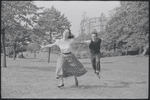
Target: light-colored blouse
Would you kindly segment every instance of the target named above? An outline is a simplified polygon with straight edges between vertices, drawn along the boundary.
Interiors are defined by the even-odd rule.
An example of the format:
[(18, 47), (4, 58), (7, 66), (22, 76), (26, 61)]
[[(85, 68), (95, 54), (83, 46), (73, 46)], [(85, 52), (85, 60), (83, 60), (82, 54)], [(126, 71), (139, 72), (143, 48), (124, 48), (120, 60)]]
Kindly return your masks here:
[(69, 39), (66, 41), (60, 40), (56, 40), (55, 44), (60, 47), (61, 52), (64, 53), (68, 53), (72, 51), (71, 43), (75, 40), (73, 39)]

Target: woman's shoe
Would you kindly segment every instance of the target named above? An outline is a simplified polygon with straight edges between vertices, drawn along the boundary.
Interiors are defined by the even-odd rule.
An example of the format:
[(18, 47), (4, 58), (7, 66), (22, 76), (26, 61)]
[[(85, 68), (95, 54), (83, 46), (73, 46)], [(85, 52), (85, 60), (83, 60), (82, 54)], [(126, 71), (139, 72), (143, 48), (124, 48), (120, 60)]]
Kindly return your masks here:
[(58, 88), (64, 87), (64, 84), (60, 84), (62, 85), (58, 85)]
[(78, 86), (78, 82), (75, 82), (75, 85)]
[(98, 71), (96, 74), (99, 79), (100, 79), (100, 76)]
[(75, 85), (78, 86), (78, 80), (76, 76), (75, 79)]

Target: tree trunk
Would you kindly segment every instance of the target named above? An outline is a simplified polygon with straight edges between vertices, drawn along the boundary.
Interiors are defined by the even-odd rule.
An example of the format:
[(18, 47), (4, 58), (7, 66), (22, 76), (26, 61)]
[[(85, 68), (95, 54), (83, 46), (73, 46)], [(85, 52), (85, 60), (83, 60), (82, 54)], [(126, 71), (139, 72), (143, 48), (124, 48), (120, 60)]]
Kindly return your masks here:
[[(51, 46), (48, 51), (48, 64), (50, 62), (50, 58)], [(51, 32), (52, 34), (52, 30), (51, 27), (49, 32), (51, 33), (49, 33), (50, 39), (50, 43), (49, 41), (50, 45), (52, 42), (51, 38), (52, 40)]]
[(13, 47), (14, 45), (13, 52), (13, 58), (15, 61), (16, 55), (16, 44), (14, 43)]
[(49, 48), (48, 53), (48, 64), (50, 61), (50, 56), (51, 48)]
[(138, 52), (139, 56), (142, 52), (142, 47), (139, 48), (139, 54)]
[(146, 53), (148, 50), (149, 46), (147, 44), (144, 48), (144, 50), (141, 55), (142, 56), (146, 55)]
[(128, 50), (129, 48), (127, 46), (125, 55), (128, 55)]
[(115, 52), (116, 50), (116, 44), (115, 42), (113, 46), (114, 50)]
[(1, 33), (2, 37), (2, 41), (3, 51), (3, 63), (2, 67), (7, 68), (6, 63), (6, 56), (5, 43), (5, 29), (2, 29), (2, 35)]
[(34, 60), (36, 57), (36, 53), (34, 53)]
[(126, 51), (125, 55), (128, 55), (128, 49), (126, 49)]

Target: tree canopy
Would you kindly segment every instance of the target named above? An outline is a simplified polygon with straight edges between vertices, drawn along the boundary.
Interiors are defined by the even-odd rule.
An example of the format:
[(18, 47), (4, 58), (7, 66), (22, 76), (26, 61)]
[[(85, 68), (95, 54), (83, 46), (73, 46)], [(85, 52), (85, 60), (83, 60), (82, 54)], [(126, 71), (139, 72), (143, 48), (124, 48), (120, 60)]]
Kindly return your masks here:
[[(67, 16), (66, 18), (64, 14), (60, 14), (62, 13), (56, 9), (56, 8), (52, 6), (53, 7), (45, 9), (42, 13), (42, 17), (41, 15), (38, 20), (38, 24), (45, 33), (49, 33), (48, 34), (50, 38), (52, 38), (51, 36), (53, 32), (56, 32), (54, 33), (58, 35), (61, 34), (63, 32), (65, 27), (66, 27), (70, 28), (71, 24), (70, 20), (69, 22), (67, 18)], [(43, 34), (45, 35), (47, 34)]]
[[(2, 1), (1, 14), (1, 33), (2, 37), (3, 51), (3, 67), (6, 67), (6, 61), (5, 44), (5, 40), (9, 40), (7, 42), (13, 43), (14, 53), (15, 56), (15, 53), (17, 42), (20, 42), (27, 39), (25, 31), (26, 29), (26, 31), (32, 27), (36, 21), (39, 15), (39, 13), (37, 13), (37, 10), (42, 9), (38, 7), (31, 1)], [(5, 36), (6, 34), (6, 38)]]
[(149, 6), (147, 1), (121, 1), (121, 7), (118, 8), (116, 12), (108, 23), (108, 25), (107, 30), (106, 28), (107, 34), (106, 38), (110, 43), (114, 41), (115, 41), (119, 44), (122, 44), (118, 46), (125, 47), (130, 47), (131, 50), (135, 50), (145, 46), (148, 45), (149, 31)]

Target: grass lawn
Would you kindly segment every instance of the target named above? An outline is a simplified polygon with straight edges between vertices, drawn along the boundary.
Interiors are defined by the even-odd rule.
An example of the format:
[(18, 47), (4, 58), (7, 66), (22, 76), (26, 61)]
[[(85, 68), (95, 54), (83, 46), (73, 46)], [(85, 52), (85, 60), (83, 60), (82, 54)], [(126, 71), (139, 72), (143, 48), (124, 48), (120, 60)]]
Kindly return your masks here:
[[(29, 54), (29, 55), (24, 57), (26, 57), (26, 59), (22, 59), (16, 58), (18, 59), (14, 60), (11, 58), (7, 58), (7, 68), (1, 68), (1, 97), (4, 98), (87, 98), (85, 99), (92, 98), (97, 98), (101, 99), (106, 98), (110, 99), (114, 98), (129, 99), (127, 98), (137, 99), (141, 99), (148, 98), (148, 91), (149, 67), (148, 60), (149, 62), (149, 57), (133, 56), (125, 56), (115, 57), (101, 58), (101, 74), (100, 72), (101, 79), (98, 79), (94, 73), (94, 72), (91, 65), (90, 59), (80, 59), (81, 63), (84, 65), (88, 72), (84, 75), (80, 77), (78, 77), (79, 85), (80, 86), (75, 86), (74, 77), (69, 77), (65, 79), (64, 78), (65, 86), (65, 87), (61, 89), (57, 88), (58, 83), (59, 85), (59, 80), (55, 78), (55, 69), (56, 63), (58, 56), (53, 54), (51, 54), (50, 63), (47, 63), (47, 54), (43, 53), (45, 54), (37, 54), (37, 58), (35, 60), (33, 54)], [(2, 60), (1, 63), (2, 65)]]

